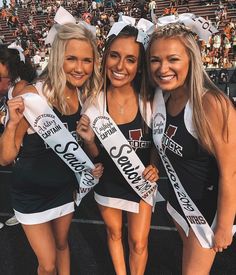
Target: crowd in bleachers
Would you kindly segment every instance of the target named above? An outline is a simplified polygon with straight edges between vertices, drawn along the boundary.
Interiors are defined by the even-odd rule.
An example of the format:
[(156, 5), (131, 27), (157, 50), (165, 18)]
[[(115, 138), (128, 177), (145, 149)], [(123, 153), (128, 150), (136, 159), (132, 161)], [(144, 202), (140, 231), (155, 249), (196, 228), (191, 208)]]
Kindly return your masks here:
[[(0, 12), (0, 43), (9, 43), (2, 31), (5, 25), (12, 34), (11, 41), (15, 40), (23, 47), (26, 58), (30, 58), (36, 67), (45, 65), (45, 60), (47, 60), (50, 49), (50, 45), (45, 45), (44, 41), (53, 23), (53, 18), (59, 6), (62, 5), (79, 20), (84, 20), (88, 23), (96, 26), (97, 40), (98, 48), (101, 55), (106, 36), (113, 23), (118, 20), (118, 16), (119, 12), (137, 18), (143, 17), (152, 20), (158, 20), (158, 16), (153, 17), (159, 8), (156, 0), (140, 0), (136, 1), (128, 0), (98, 0), (94, 1), (76, 0), (18, 0), (10, 2), (9, 6), (5, 2)], [(204, 18), (211, 22), (220, 32), (212, 36), (208, 42), (201, 41), (201, 47), (202, 57), (205, 68), (229, 68), (236, 67), (236, 23), (234, 18), (228, 16), (228, 10), (236, 10), (236, 6), (235, 1), (219, 1), (213, 0), (203, 1), (199, 0), (197, 4), (209, 6), (213, 4), (217, 4), (214, 14), (216, 18)], [(190, 0), (170, 0), (167, 6), (160, 12), (161, 16), (174, 15), (178, 16), (180, 7), (185, 7), (184, 12), (191, 12)]]

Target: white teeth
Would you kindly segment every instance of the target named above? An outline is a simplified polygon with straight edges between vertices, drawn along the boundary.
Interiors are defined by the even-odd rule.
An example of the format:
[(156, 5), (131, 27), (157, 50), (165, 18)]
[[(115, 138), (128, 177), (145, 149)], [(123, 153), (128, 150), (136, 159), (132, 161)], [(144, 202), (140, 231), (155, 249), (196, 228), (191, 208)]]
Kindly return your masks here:
[(112, 71), (114, 72), (112, 72), (115, 77), (118, 78), (124, 78), (125, 76), (125, 74), (119, 73)]
[(84, 75), (73, 75), (74, 78), (81, 79), (83, 76)]
[(174, 75), (170, 76), (160, 76), (161, 81), (162, 80), (166, 80), (166, 81), (170, 80), (174, 78)]

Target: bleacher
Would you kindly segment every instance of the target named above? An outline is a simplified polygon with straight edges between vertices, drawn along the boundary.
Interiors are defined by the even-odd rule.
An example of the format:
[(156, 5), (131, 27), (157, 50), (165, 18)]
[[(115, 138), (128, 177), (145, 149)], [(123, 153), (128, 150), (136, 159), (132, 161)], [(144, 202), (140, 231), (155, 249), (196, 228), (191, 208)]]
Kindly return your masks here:
[[(213, 2), (211, 6), (201, 5), (199, 0), (189, 0), (189, 4), (183, 4), (178, 6), (178, 15), (187, 12), (187, 11), (195, 14), (199, 16), (205, 17), (207, 16), (213, 22), (215, 18), (215, 11), (219, 3)], [(10, 43), (12, 42), (17, 38), (13, 36), (15, 28), (10, 29), (6, 24), (6, 20), (5, 22), (1, 17), (0, 20), (0, 36), (4, 34), (5, 40), (4, 38), (4, 43)], [(156, 0), (157, 6), (155, 13), (157, 18), (163, 15), (164, 9), (169, 7), (171, 1)], [(228, 18), (221, 23), (219, 27), (219, 31), (223, 32), (223, 28), (228, 21), (232, 18), (236, 20), (236, 13), (235, 9), (228, 8)], [(48, 15), (41, 13), (33, 15), (33, 17), (37, 23), (37, 29), (44, 25), (45, 21)], [(29, 10), (24, 8), (18, 7), (18, 13), (20, 22), (23, 22), (24, 18), (29, 12)], [(73, 3), (70, 9), (76, 14), (81, 14), (85, 11), (83, 5), (79, 10), (77, 7), (77, 3)], [(130, 2), (126, 3), (120, 3), (119, 8), (120, 10), (124, 10), (127, 5), (131, 6), (133, 3)], [(108, 6), (109, 7), (105, 7), (105, 12), (110, 13), (112, 10), (112, 8)], [(230, 59), (233, 59), (232, 48), (230, 48), (229, 55)], [(226, 1), (222, 1), (224, 5), (226, 5)], [(91, 6), (91, 1), (89, 1), (89, 5)], [(53, 14), (51, 18), (53, 21)]]

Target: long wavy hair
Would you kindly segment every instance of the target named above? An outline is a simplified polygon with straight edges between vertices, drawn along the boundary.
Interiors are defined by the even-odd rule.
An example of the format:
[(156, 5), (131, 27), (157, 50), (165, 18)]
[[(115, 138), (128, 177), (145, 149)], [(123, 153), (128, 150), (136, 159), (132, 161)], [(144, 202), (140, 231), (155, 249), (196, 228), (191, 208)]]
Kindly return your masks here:
[[(132, 83), (134, 89), (136, 93), (140, 94), (141, 98), (143, 101), (143, 113), (146, 117), (146, 104), (147, 102), (152, 100), (153, 96), (153, 90), (149, 84), (148, 81), (147, 68), (146, 59), (146, 55), (144, 47), (142, 43), (138, 42), (139, 44), (140, 51), (138, 65), (138, 69), (135, 77)], [(101, 64), (101, 73), (103, 77), (104, 81), (104, 82), (103, 86), (101, 90), (104, 91), (104, 96), (110, 83), (106, 73), (106, 62), (108, 54), (109, 54), (112, 43), (117, 39), (121, 37), (133, 37), (136, 39), (138, 35), (138, 29), (132, 26), (128, 25), (122, 29), (119, 33), (118, 35), (111, 35), (106, 41)]]
[(169, 24), (155, 30), (151, 37), (150, 42), (147, 49), (147, 58), (149, 65), (148, 70), (150, 76), (150, 50), (152, 43), (158, 39), (165, 38), (171, 38), (178, 39), (185, 47), (189, 57), (190, 62), (188, 75), (186, 80), (186, 84), (188, 88), (189, 92), (189, 98), (193, 111), (193, 123), (200, 143), (208, 152), (214, 153), (210, 130), (210, 126), (205, 113), (203, 106), (203, 96), (205, 93), (209, 93), (220, 103), (224, 126), (222, 129), (222, 136), (224, 140), (228, 140), (228, 133), (227, 122), (229, 111), (229, 106), (230, 102), (226, 96), (211, 80), (208, 75), (205, 71), (203, 67), (202, 60), (199, 47), (196, 40), (195, 36), (190, 29), (185, 26), (181, 24)]
[(42, 76), (45, 80), (43, 87), (43, 92), (47, 99), (50, 104), (56, 106), (63, 114), (67, 114), (68, 110), (68, 106), (63, 93), (66, 86), (66, 76), (63, 67), (65, 51), (68, 41), (72, 39), (76, 39), (82, 41), (86, 41), (92, 46), (94, 58), (94, 66), (92, 75), (84, 84), (80, 89), (81, 97), (83, 103), (89, 96), (95, 96), (100, 89), (102, 83), (100, 75), (99, 60), (99, 55), (97, 49), (96, 38), (92, 32), (88, 29), (81, 23), (77, 24), (72, 23), (68, 23), (59, 27), (59, 28), (51, 48), (48, 65), (45, 71)]

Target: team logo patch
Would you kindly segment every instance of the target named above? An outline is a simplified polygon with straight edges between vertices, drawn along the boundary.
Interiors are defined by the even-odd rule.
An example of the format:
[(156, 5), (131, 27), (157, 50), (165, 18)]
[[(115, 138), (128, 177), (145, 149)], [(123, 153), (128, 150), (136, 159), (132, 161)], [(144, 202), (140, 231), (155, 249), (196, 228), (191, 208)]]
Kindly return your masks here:
[(169, 125), (166, 131), (163, 136), (162, 141), (164, 151), (164, 153), (167, 147), (170, 151), (171, 151), (177, 155), (181, 156), (182, 158), (183, 154), (182, 153), (183, 147), (181, 146), (172, 139), (175, 135), (177, 131), (178, 127), (171, 125)]
[(129, 130), (129, 139), (128, 141), (130, 145), (131, 145), (135, 152), (138, 148), (150, 148), (151, 146), (151, 141), (147, 141), (143, 140), (143, 138), (142, 129), (135, 129), (133, 130)]

